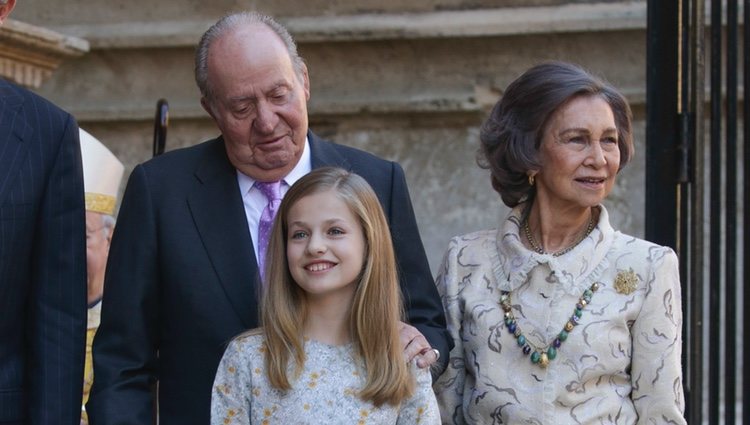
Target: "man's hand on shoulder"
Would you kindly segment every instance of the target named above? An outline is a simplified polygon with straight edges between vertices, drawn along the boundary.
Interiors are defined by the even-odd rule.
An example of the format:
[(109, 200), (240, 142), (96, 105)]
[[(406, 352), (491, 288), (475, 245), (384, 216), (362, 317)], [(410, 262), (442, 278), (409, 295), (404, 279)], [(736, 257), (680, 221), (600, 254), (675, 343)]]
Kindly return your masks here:
[(427, 340), (417, 328), (400, 321), (399, 332), (400, 340), (401, 344), (404, 349), (404, 357), (410, 362), (416, 358), (418, 367), (423, 368), (429, 367), (439, 359), (440, 355), (438, 350), (432, 348)]

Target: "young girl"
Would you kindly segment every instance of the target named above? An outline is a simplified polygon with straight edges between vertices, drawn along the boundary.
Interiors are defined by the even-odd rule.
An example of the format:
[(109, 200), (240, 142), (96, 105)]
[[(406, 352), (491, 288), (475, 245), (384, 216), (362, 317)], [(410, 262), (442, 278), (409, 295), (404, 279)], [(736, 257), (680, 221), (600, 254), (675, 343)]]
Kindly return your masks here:
[(397, 327), (402, 315), (400, 293), (393, 250), (386, 220), (376, 195), (363, 178), (338, 168), (321, 168), (309, 173), (290, 188), (280, 206), (269, 243), (266, 275), (268, 279), (262, 302), (262, 328), (245, 333), (230, 343), (218, 368), (212, 394), (211, 423), (216, 425), (243, 424), (439, 424), (439, 415), (428, 369), (420, 369), (404, 360)]

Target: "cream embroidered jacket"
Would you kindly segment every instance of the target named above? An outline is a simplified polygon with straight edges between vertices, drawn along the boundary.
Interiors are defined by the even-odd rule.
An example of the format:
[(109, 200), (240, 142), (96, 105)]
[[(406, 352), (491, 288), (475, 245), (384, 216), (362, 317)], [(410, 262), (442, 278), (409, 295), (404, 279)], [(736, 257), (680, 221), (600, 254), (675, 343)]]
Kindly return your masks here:
[[(437, 279), (437, 285), (445, 307), (449, 330), (455, 342), (446, 371), (434, 385), (444, 424), (683, 424), (684, 399), (681, 376), (681, 296), (677, 257), (672, 250), (613, 230), (603, 206), (597, 227), (574, 249), (559, 257), (536, 253), (524, 247), (519, 238), (521, 207), (516, 207), (508, 216), (501, 229), (481, 231), (454, 238), (450, 243)], [(525, 338), (534, 346), (546, 350), (572, 315), (582, 293), (595, 282), (600, 283), (581, 317), (546, 368), (533, 363), (506, 327), (500, 301), (501, 291), (510, 291), (512, 311)]]

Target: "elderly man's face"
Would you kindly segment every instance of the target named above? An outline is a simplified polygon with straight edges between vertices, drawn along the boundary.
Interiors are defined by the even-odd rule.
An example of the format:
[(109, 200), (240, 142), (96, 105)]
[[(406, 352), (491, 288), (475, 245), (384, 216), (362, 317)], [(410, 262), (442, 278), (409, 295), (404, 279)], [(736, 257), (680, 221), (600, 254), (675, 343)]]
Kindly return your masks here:
[(105, 227), (101, 213), (86, 211), (86, 245), (89, 298), (89, 303), (101, 296), (111, 237), (111, 231), (104, 228)]
[(258, 180), (265, 181), (279, 180), (292, 170), (302, 154), (308, 126), (307, 108), (306, 104), (309, 99), (309, 83), (306, 69), (302, 70), (301, 75), (296, 73), (284, 44), (274, 32), (262, 25), (251, 25), (232, 30), (213, 43), (208, 58), (208, 84), (212, 94), (211, 98), (202, 100), (203, 106), (214, 119), (222, 133), (229, 159), (238, 170)]

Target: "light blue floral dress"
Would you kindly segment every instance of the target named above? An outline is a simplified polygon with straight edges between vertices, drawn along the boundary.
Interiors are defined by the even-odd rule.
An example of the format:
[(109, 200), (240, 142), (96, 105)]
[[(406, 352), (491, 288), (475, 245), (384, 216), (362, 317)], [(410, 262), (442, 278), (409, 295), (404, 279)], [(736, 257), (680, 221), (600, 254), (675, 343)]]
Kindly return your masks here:
[(261, 334), (239, 337), (230, 343), (219, 365), (213, 387), (211, 409), (211, 425), (260, 424), (311, 424), (404, 424), (439, 424), (439, 413), (435, 397), (431, 387), (432, 380), (428, 369), (419, 369), (412, 363), (412, 369), (416, 377), (415, 394), (398, 408), (387, 404), (378, 407), (357, 397), (358, 390), (364, 385), (365, 373), (355, 362), (353, 345), (333, 346), (310, 340), (305, 343), (306, 360), (303, 371), (291, 390), (285, 394), (271, 386), (264, 369), (264, 339)]

